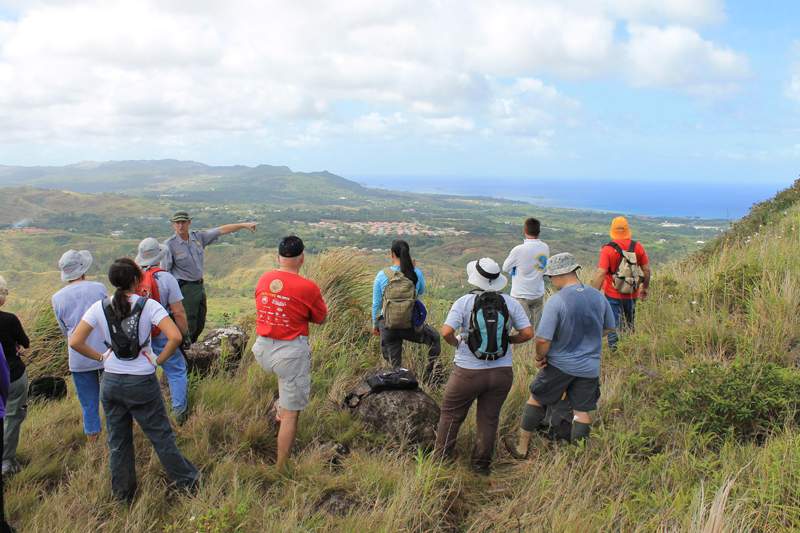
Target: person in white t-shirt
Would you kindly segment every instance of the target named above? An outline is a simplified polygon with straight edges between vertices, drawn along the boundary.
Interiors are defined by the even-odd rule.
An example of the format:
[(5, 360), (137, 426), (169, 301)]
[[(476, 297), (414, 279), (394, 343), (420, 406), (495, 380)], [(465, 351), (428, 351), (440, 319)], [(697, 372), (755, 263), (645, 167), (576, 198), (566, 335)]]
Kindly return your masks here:
[(521, 304), (534, 328), (536, 328), (541, 317), (545, 292), (543, 274), (546, 268), (550, 253), (549, 246), (539, 239), (540, 231), (540, 221), (535, 218), (527, 218), (524, 225), (524, 233), (525, 239), (523, 243), (513, 248), (503, 264), (503, 270), (511, 275), (512, 282), (511, 295)]
[[(136, 491), (135, 454), (131, 421), (136, 421), (151, 442), (169, 477), (176, 487), (194, 492), (198, 484), (199, 474), (195, 466), (182, 455), (176, 444), (175, 437), (167, 415), (158, 381), (155, 374), (157, 365), (167, 360), (182, 342), (182, 334), (161, 304), (148, 298), (142, 306), (136, 304), (141, 298), (134, 293), (142, 275), (138, 266), (129, 258), (116, 259), (109, 269), (108, 278), (116, 290), (112, 300), (105, 299), (91, 305), (69, 339), (69, 347), (84, 356), (103, 363), (104, 375), (101, 385), (101, 399), (106, 416), (113, 496), (121, 500), (132, 501)], [(139, 354), (132, 358), (121, 358), (114, 352), (109, 320), (113, 322), (116, 328), (124, 329), (122, 323), (138, 326)], [(150, 342), (151, 328), (156, 325), (167, 337), (166, 345), (157, 358), (154, 354)], [(103, 354), (97, 351), (86, 342), (94, 329), (100, 331), (108, 348)], [(110, 306), (111, 317), (107, 318), (104, 306)], [(134, 323), (138, 312), (138, 324)]]

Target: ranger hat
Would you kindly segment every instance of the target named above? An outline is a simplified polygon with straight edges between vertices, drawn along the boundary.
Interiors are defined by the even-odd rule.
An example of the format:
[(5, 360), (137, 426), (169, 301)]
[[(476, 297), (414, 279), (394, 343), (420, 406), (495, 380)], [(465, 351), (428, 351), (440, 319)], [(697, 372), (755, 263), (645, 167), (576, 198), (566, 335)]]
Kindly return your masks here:
[(569, 253), (559, 253), (549, 258), (546, 269), (542, 274), (549, 277), (563, 275), (571, 273), (581, 268), (574, 256)]
[(188, 213), (189, 212), (183, 211), (178, 211), (173, 214), (173, 215), (170, 220), (172, 222), (187, 221), (191, 221), (192, 219)]
[(70, 249), (61, 256), (58, 263), (59, 268), (61, 272), (61, 280), (67, 282), (77, 280), (89, 270), (93, 260), (91, 253), (87, 250), (78, 251)]
[(134, 261), (141, 267), (148, 267), (160, 263), (164, 256), (166, 251), (166, 246), (161, 244), (155, 239), (155, 238), (149, 237), (141, 241), (138, 247), (138, 253)]

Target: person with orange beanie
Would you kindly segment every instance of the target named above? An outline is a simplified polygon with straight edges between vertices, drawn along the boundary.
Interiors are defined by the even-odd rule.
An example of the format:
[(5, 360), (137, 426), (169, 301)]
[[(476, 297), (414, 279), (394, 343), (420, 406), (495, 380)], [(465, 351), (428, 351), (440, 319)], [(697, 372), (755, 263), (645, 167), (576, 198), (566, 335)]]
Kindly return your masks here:
[(617, 329), (608, 334), (609, 347), (615, 351), (618, 340), (617, 331), (634, 328), (636, 299), (646, 299), (648, 293), (651, 275), (648, 255), (641, 243), (634, 240), (628, 221), (623, 215), (612, 219), (609, 234), (612, 240), (601, 248), (596, 272), (591, 286), (603, 291), (611, 306), (617, 325)]

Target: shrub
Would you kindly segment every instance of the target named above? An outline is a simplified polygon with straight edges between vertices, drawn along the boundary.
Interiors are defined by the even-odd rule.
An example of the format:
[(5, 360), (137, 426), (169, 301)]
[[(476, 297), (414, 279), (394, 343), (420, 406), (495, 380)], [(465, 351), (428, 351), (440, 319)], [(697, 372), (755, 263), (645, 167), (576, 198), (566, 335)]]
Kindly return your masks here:
[(761, 266), (754, 262), (743, 262), (736, 264), (729, 268), (719, 271), (714, 277), (711, 284), (711, 297), (721, 305), (726, 306), (732, 312), (745, 312), (753, 291), (763, 280), (763, 271)]
[(658, 405), (662, 416), (696, 424), (699, 431), (715, 434), (722, 437), (731, 435), (741, 440), (760, 439), (786, 423), (798, 417), (798, 400), (800, 396), (800, 372), (768, 363), (738, 361), (728, 367), (713, 363), (705, 363), (691, 367), (682, 373), (666, 381)]

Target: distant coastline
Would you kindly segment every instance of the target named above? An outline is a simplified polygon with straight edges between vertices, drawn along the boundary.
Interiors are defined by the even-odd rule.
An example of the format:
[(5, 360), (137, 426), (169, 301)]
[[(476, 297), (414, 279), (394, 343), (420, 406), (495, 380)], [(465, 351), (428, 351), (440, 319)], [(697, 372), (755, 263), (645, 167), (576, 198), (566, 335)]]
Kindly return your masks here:
[(790, 186), (793, 182), (779, 183), (729, 184), (716, 183), (699, 184), (656, 182), (627, 183), (622, 181), (612, 182), (598, 182), (567, 180), (551, 180), (514, 178), (468, 179), (446, 176), (377, 176), (360, 175), (351, 177), (360, 184), (367, 187), (408, 192), (490, 197), (528, 202), (545, 207), (582, 209), (609, 212), (624, 212), (628, 214), (659, 217), (694, 217), (704, 219), (734, 220), (743, 217), (754, 204), (773, 197), (777, 192)]

